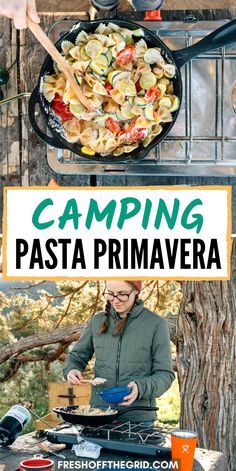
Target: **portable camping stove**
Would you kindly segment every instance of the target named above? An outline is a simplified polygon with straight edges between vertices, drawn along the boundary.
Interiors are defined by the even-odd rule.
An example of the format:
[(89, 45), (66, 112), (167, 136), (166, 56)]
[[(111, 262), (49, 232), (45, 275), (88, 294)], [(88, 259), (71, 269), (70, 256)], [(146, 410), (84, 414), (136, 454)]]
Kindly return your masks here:
[(114, 423), (97, 427), (87, 426), (72, 426), (70, 427), (62, 426), (48, 432), (47, 437), (48, 441), (55, 443), (61, 443), (69, 445), (77, 444), (81, 438), (97, 444), (108, 450), (125, 453), (147, 455), (157, 457), (161, 459), (170, 459), (170, 444), (168, 435), (157, 428), (140, 423), (133, 423), (129, 422), (121, 423), (114, 422)]
[[(143, 160), (137, 162), (109, 164), (101, 162), (94, 162), (90, 159), (76, 155), (68, 150), (56, 149), (48, 146), (47, 158), (49, 166), (57, 173), (67, 175), (91, 174), (96, 175), (158, 175), (224, 176), (236, 176), (236, 45), (206, 53), (185, 65), (181, 70), (183, 85), (183, 100), (182, 107), (177, 120), (169, 135)], [(124, 12), (125, 19), (133, 21), (153, 31), (172, 49), (179, 49), (192, 44), (222, 25), (228, 20), (195, 21), (191, 22), (176, 20), (175, 12), (171, 12), (172, 21), (140, 21), (141, 12)], [(73, 26), (74, 20), (63, 20), (54, 24), (50, 31), (50, 37), (54, 43)], [(123, 17), (123, 13), (119, 11), (119, 18)]]

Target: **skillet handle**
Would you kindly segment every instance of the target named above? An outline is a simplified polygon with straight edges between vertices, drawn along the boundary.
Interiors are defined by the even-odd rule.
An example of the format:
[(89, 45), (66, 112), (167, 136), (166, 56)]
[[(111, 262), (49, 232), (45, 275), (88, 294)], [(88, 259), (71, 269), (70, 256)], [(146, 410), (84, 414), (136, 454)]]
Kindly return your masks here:
[(160, 409), (157, 407), (152, 407), (138, 406), (134, 406), (132, 407), (126, 408), (126, 409), (122, 411), (118, 411), (118, 416), (122, 415), (131, 411), (136, 410), (152, 411), (156, 411)]
[(236, 42), (236, 19), (232, 20), (234, 21), (229, 22), (211, 33), (195, 44), (191, 46), (175, 51), (172, 51), (172, 54), (176, 63), (179, 68), (193, 58), (205, 52), (216, 49), (226, 46), (230, 45)]
[(55, 139), (55, 138), (48, 135), (43, 131), (40, 128), (36, 120), (35, 109), (37, 105), (38, 103), (39, 105), (39, 86), (37, 86), (33, 91), (30, 97), (28, 109), (30, 122), (35, 132), (38, 136), (42, 140), (51, 146), (64, 149), (66, 147), (65, 146), (59, 142), (61, 141)]

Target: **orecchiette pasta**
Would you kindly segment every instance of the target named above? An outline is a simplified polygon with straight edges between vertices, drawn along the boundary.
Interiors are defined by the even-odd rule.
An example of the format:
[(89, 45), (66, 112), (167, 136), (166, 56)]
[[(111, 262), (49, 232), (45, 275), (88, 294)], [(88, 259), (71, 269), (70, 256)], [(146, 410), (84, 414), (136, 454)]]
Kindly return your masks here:
[(112, 154), (116, 156), (131, 152), (141, 144), (148, 146), (153, 139), (162, 132), (163, 123), (172, 121), (172, 113), (179, 108), (179, 99), (174, 93), (173, 78), (175, 74), (175, 66), (165, 60), (159, 48), (147, 46), (142, 29), (130, 30), (110, 22), (107, 26), (101, 22), (93, 34), (82, 31), (77, 35), (75, 43), (64, 40), (61, 45), (61, 52), (64, 57), (72, 66), (77, 82), (95, 110), (89, 113), (78, 99), (57, 64), (54, 64), (55, 74), (45, 76), (42, 85), (42, 92), (50, 104), (55, 114), (61, 118), (62, 134), (69, 142), (75, 142), (95, 153), (106, 155)]

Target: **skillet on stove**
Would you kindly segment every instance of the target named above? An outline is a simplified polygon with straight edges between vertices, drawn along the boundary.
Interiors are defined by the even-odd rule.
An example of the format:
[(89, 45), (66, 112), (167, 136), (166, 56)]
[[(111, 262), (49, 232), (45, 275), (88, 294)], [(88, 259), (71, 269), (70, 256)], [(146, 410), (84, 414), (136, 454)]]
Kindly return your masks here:
[[(149, 47), (158, 47), (166, 61), (176, 66), (176, 73), (173, 79), (174, 94), (179, 97), (181, 107), (182, 95), (182, 84), (180, 68), (191, 59), (201, 54), (211, 50), (230, 45), (236, 42), (236, 19), (219, 28), (198, 42), (186, 48), (174, 51), (168, 48), (159, 37), (143, 26), (143, 38)], [(37, 135), (45, 142), (50, 145), (57, 148), (68, 149), (72, 152), (81, 156), (85, 157), (81, 150), (82, 145), (75, 143), (71, 143), (59, 134), (55, 116), (51, 109), (50, 105), (41, 92), (40, 85), (42, 79), (45, 75), (54, 73), (53, 62), (52, 58), (48, 55), (43, 64), (40, 73), (38, 83), (31, 95), (29, 103), (29, 118), (32, 126)], [(124, 154), (119, 156), (96, 154), (90, 158), (97, 161), (114, 163), (122, 162), (124, 163), (138, 161), (142, 159), (149, 153), (151, 149), (159, 144), (171, 130), (178, 116), (180, 108), (172, 113), (173, 118), (172, 122), (164, 123), (162, 132), (146, 147), (141, 144), (129, 154)], [(77, 36), (80, 31), (85, 31), (88, 33), (93, 33), (100, 23), (108, 24), (110, 22), (125, 28), (132, 30), (140, 28), (140, 25), (129, 21), (113, 19), (104, 19), (106, 20), (82, 21), (68, 33), (65, 34), (55, 45), (60, 52), (61, 50), (61, 43), (66, 40), (74, 43)], [(35, 110), (38, 103), (41, 111), (51, 135), (47, 135), (39, 126), (36, 119)]]
[[(139, 406), (127, 407), (120, 411), (113, 409), (110, 410), (110, 413), (106, 413), (106, 415), (93, 415), (74, 413), (78, 410), (80, 406), (76, 406), (72, 405), (74, 406), (70, 406), (54, 408), (53, 411), (61, 416), (64, 421), (77, 425), (97, 426), (104, 425), (110, 423), (119, 419), (119, 417), (128, 412), (135, 410), (153, 411), (157, 411), (159, 407), (149, 407)], [(98, 409), (106, 411), (109, 409), (106, 407), (100, 407), (99, 405)]]

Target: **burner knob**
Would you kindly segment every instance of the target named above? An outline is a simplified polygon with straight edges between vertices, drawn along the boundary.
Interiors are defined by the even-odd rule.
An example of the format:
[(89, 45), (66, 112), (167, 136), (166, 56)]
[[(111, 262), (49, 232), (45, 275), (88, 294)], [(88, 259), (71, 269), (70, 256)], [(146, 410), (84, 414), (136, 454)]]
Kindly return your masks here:
[(144, 19), (146, 21), (162, 21), (161, 12), (160, 10), (152, 10), (150, 11), (146, 11)]

